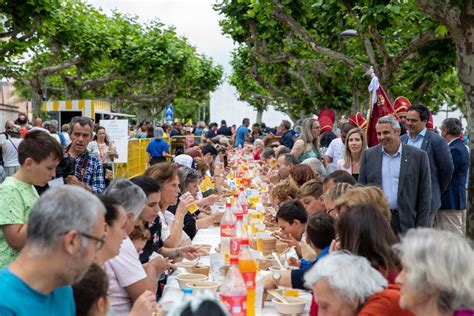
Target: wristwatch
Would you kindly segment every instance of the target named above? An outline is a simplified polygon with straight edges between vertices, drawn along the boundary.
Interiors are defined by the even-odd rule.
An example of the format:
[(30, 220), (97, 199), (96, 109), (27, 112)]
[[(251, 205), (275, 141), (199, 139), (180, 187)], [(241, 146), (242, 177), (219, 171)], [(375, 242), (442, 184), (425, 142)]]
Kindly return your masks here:
[(274, 282), (274, 284), (278, 287), (279, 285), (279, 281), (280, 283), (281, 276), (280, 272), (276, 272), (276, 271), (272, 273), (272, 278)]

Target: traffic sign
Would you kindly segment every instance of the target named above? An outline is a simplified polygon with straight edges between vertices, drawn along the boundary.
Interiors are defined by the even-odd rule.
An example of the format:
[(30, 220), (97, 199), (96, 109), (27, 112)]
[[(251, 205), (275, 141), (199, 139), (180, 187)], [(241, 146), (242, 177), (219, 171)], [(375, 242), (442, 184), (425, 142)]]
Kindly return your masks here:
[(169, 105), (166, 105), (165, 110), (165, 118), (167, 122), (172, 122), (173, 120), (173, 107), (170, 103)]

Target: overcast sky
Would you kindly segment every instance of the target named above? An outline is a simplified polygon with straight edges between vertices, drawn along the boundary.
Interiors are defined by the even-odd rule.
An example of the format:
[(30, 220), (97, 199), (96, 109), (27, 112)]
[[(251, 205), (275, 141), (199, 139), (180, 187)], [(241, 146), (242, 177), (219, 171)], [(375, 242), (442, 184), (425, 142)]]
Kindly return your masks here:
[[(233, 40), (222, 35), (219, 23), (220, 16), (211, 8), (216, 0), (87, 0), (88, 3), (101, 8), (107, 13), (115, 9), (121, 12), (137, 16), (140, 22), (145, 23), (149, 21), (159, 19), (163, 24), (176, 26), (177, 35), (186, 37), (191, 45), (196, 47), (197, 51), (213, 58), (215, 62), (224, 67), (226, 77), (231, 73), (230, 60), (230, 54), (234, 46)], [(211, 120), (220, 122), (221, 119), (226, 119), (228, 123), (240, 123), (243, 117), (249, 117), (253, 123), (257, 114), (252, 108), (237, 100), (236, 90), (225, 82), (211, 97)], [(280, 112), (270, 111), (264, 114), (263, 119), (268, 125), (277, 125), (284, 116)]]

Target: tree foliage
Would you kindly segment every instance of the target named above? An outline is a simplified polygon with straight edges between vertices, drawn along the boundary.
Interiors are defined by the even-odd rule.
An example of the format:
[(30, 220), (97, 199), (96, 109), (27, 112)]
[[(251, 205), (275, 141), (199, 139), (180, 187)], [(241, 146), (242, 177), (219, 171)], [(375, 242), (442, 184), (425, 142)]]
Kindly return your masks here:
[(141, 118), (160, 112), (165, 105), (177, 99), (199, 102), (205, 100), (208, 96), (220, 83), (222, 75), (222, 67), (215, 65), (212, 59), (197, 53), (195, 48), (188, 43), (187, 39), (178, 36), (174, 29), (156, 21), (143, 25), (137, 22), (136, 18), (115, 12), (111, 17), (106, 16), (103, 12), (78, 0), (62, 2), (50, 12), (51, 20), (47, 28), (38, 36), (37, 41), (28, 47), (28, 57), (25, 63), (25, 56), (17, 53), (14, 59), (2, 64), (4, 76), (16, 78), (19, 89), (38, 103), (43, 99), (106, 98), (112, 100), (118, 108), (137, 112)]
[[(461, 97), (459, 86), (453, 78), (455, 70), (455, 48), (445, 28), (422, 12), (413, 0), (401, 1), (384, 1), (378, 0), (348, 1), (266, 0), (262, 1), (248, 0), (222, 0), (214, 7), (223, 17), (220, 23), (225, 34), (230, 35), (239, 46), (234, 53), (232, 82), (237, 88), (243, 99), (256, 106), (256, 96), (264, 95), (268, 104), (276, 104), (276, 108), (295, 116), (299, 116), (315, 112), (322, 108), (330, 107), (342, 111), (367, 109), (367, 87), (369, 79), (363, 75), (372, 65), (381, 82), (393, 97), (403, 95), (415, 102), (423, 102), (436, 109), (446, 102), (452, 104), (459, 102)], [(355, 36), (343, 36), (348, 33)]]

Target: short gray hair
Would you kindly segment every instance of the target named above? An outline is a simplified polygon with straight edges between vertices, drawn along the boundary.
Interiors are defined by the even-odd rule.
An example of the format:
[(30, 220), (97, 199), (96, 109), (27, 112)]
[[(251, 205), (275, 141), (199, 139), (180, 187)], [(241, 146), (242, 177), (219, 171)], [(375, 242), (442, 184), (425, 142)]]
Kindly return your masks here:
[(262, 139), (258, 138), (256, 140), (255, 138), (254, 144), (255, 146), (259, 145), (264, 146), (264, 143)]
[(321, 258), (305, 275), (306, 286), (312, 287), (321, 280), (326, 280), (331, 288), (340, 299), (349, 304), (354, 305), (358, 302), (362, 305), (372, 295), (385, 289), (388, 285), (387, 280), (375, 269), (371, 265), (367, 259), (363, 257), (353, 255), (346, 252), (335, 252)]
[(290, 130), (291, 128), (291, 122), (290, 122), (287, 120), (282, 120), (283, 126), (284, 124), (285, 129)]
[(80, 116), (75, 116), (77, 117), (73, 117), (69, 124), (70, 128), (70, 132), (72, 133), (76, 124), (79, 123), (80, 126), (84, 126), (89, 125), (91, 128), (91, 133), (94, 128), (94, 124), (91, 118)]
[(301, 162), (301, 164), (305, 164), (310, 166), (315, 173), (324, 178), (325, 177), (327, 173), (325, 168), (323, 164), (319, 159), (315, 158), (307, 158)]
[(142, 211), (146, 204), (147, 198), (145, 193), (141, 188), (130, 181), (126, 179), (119, 179), (110, 183), (109, 187), (104, 191), (104, 195), (108, 196), (115, 199), (122, 205), (125, 210), (127, 214), (131, 213), (134, 219), (137, 219)]
[(179, 184), (181, 192), (184, 193), (188, 185), (191, 183), (199, 182), (199, 175), (197, 171), (191, 168), (185, 167), (187, 166), (183, 166), (178, 169), (179, 180), (180, 178), (180, 184)]
[(459, 136), (462, 130), (462, 124), (460, 120), (456, 118), (448, 118), (444, 120), (443, 121), (441, 125), (441, 129), (445, 129), (447, 133), (448, 134), (457, 137)]
[(386, 116), (384, 116), (378, 119), (377, 124), (390, 124), (393, 130), (399, 130), (401, 129), (400, 125), (398, 121), (394, 116), (388, 115)]
[(409, 230), (402, 239), (400, 243), (394, 246), (400, 253), (403, 266), (408, 268), (406, 272), (408, 285), (421, 293), (425, 293), (434, 289), (440, 291), (437, 303), (439, 311), (456, 310), (463, 308), (474, 309), (474, 251), (469, 244), (468, 240), (459, 235), (449, 231), (423, 228)]
[[(34, 205), (30, 214), (27, 230), (27, 243), (31, 245), (35, 250), (44, 251), (52, 250), (56, 245), (58, 238), (65, 233), (74, 230), (79, 232), (88, 233), (94, 228), (97, 223), (97, 214), (105, 214), (105, 208), (101, 201), (93, 194), (79, 187), (70, 185), (58, 187), (47, 190)], [(87, 239), (81, 239), (84, 247), (87, 246)]]

